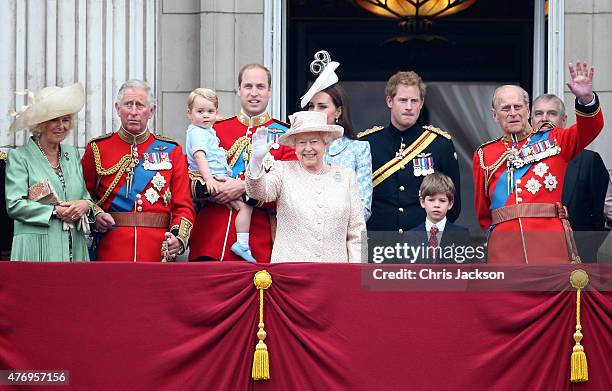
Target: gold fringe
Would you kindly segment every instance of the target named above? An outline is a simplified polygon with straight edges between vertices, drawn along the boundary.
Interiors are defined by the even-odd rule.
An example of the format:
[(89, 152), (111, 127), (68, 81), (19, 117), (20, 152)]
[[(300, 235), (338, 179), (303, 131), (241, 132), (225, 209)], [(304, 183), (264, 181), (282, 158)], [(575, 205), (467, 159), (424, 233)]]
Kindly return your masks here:
[(575, 343), (571, 356), (570, 375), (570, 381), (574, 383), (584, 382), (588, 381), (588, 369), (587, 358), (583, 347), (581, 341), (583, 337), (581, 323), (580, 319), (581, 311), (580, 307), (581, 291), (588, 283), (588, 274), (583, 270), (579, 269), (572, 272), (570, 279), (572, 286), (577, 289), (576, 296), (576, 330), (573, 336)]
[(264, 290), (269, 288), (273, 282), (270, 274), (265, 269), (256, 273), (253, 280), (255, 286), (259, 291), (259, 320), (257, 336), (259, 340), (255, 348), (252, 372), (252, 380), (266, 380), (270, 379), (269, 359), (269, 353), (267, 349), (267, 346), (264, 341), (267, 335), (266, 331), (264, 329), (263, 315), (264, 299)]

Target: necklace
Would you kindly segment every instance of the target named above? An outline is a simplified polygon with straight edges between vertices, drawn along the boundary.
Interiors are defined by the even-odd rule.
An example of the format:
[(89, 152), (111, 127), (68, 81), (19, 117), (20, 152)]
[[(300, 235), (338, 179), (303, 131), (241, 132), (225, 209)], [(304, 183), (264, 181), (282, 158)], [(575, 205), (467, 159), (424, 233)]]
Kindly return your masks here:
[(47, 161), (51, 167), (52, 169), (56, 171), (60, 169), (60, 162), (61, 154), (61, 150), (58, 146), (58, 162), (56, 166), (52, 165), (47, 155), (41, 145), (39, 141), (37, 139), (36, 143), (44, 157)]

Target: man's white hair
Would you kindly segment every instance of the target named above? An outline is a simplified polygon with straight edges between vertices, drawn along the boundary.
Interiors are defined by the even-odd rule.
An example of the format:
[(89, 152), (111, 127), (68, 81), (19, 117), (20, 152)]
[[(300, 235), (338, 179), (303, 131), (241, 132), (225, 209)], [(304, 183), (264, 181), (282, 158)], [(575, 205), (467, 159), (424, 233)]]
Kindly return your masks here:
[(505, 88), (512, 87), (516, 88), (520, 90), (523, 96), (524, 103), (526, 107), (529, 107), (529, 95), (526, 90), (525, 91), (522, 87), (515, 85), (502, 85), (498, 87), (495, 90), (492, 101), (492, 108), (494, 109), (496, 108), (497, 96), (500, 90), (504, 89)]
[(138, 79), (130, 79), (123, 83), (117, 92), (116, 101), (118, 103), (122, 101), (124, 96), (124, 91), (127, 89), (138, 89), (143, 90), (148, 94), (147, 102), (149, 106), (155, 105), (156, 101), (155, 97), (149, 84), (145, 81)]

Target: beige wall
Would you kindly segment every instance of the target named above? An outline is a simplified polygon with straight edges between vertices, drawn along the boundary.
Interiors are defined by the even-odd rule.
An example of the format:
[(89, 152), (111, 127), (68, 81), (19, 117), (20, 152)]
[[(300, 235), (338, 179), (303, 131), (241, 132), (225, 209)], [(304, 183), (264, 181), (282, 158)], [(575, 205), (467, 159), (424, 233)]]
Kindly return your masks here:
[[(601, 102), (605, 120), (607, 124), (602, 134), (588, 147), (600, 153), (608, 169), (612, 169), (612, 144), (610, 140), (610, 125), (612, 121), (612, 44), (610, 40), (612, 33), (612, 0), (565, 0), (565, 62), (574, 62), (578, 59), (586, 61), (595, 66), (594, 89), (598, 92)], [(568, 108), (568, 116), (572, 124), (575, 120), (573, 96), (565, 86), (565, 102)]]
[(208, 87), (217, 91), (220, 101), (220, 114), (227, 116), (236, 115), (239, 105), (235, 93), (238, 71), (244, 64), (263, 61), (263, 0), (234, 1), (224, 0), (162, 0), (160, 10), (159, 36), (160, 40), (158, 64), (159, 76), (159, 106), (158, 119), (163, 133), (184, 143), (186, 127), (188, 123), (185, 112), (185, 102), (189, 92), (198, 87)]

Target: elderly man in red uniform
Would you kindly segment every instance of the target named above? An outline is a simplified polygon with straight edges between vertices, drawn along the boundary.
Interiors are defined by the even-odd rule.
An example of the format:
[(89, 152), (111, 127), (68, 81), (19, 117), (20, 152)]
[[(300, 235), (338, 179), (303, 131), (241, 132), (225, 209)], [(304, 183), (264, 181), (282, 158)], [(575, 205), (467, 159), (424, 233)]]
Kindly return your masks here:
[(106, 134), (89, 142), (82, 160), (83, 171), (86, 185), (92, 197), (96, 202), (96, 231), (103, 234), (99, 240), (95, 261), (119, 261), (142, 262), (170, 261), (186, 249), (194, 218), (194, 214), (189, 189), (189, 181), (186, 158), (176, 141), (149, 132), (147, 125), (156, 108), (150, 86), (144, 81), (133, 79), (124, 83), (118, 92), (115, 107), (121, 122), (121, 127), (118, 131)]
[[(243, 259), (231, 251), (230, 247), (237, 239), (234, 219), (235, 201), (241, 198), (245, 193), (244, 173), (250, 157), (251, 147), (251, 137), (258, 127), (268, 127), (268, 140), (272, 145), (272, 149), (264, 160), (265, 167), (270, 168), (275, 160), (292, 160), (296, 157), (293, 149), (279, 144), (277, 140), (288, 128), (287, 124), (271, 118), (266, 110), (271, 94), (271, 75), (268, 69), (259, 64), (248, 64), (241, 69), (238, 76), (237, 94), (240, 100), (241, 110), (236, 116), (216, 123), (215, 129), (220, 140), (220, 146), (227, 150), (227, 159), (233, 175), (220, 186), (220, 192), (199, 211), (193, 232), (193, 239), (190, 249), (190, 260), (200, 260), (239, 261)], [(249, 242), (253, 257), (259, 262), (269, 262), (271, 256), (273, 227), (270, 223), (275, 221), (273, 205), (264, 205), (260, 203), (252, 212)], [(192, 191), (195, 197), (203, 184), (195, 179), (192, 183)]]
[(521, 87), (508, 85), (499, 87), (494, 93), (492, 114), (504, 132), (503, 136), (480, 146), (473, 156), (473, 171), (475, 186), (475, 207), (479, 223), (489, 236), (489, 263), (560, 263), (578, 260), (566, 210), (561, 204), (562, 187), (568, 162), (593, 141), (603, 128), (603, 120), (597, 95), (593, 93), (592, 84), (594, 70), (585, 63), (577, 62), (576, 68), (569, 64), (571, 79), (567, 86), (576, 97), (576, 124), (566, 129), (549, 125), (533, 130), (529, 124), (529, 96)]

